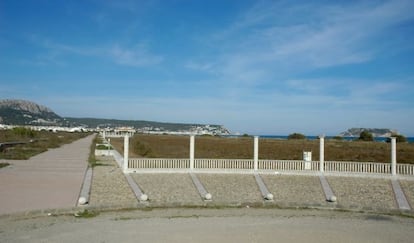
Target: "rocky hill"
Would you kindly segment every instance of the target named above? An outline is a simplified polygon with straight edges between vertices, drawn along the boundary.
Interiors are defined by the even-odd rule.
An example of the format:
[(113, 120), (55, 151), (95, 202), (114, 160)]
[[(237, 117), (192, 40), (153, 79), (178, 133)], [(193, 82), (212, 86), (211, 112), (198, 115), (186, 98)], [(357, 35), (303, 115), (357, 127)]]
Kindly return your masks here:
[(55, 113), (50, 109), (44, 106), (37, 104), (33, 102), (24, 100), (5, 99), (0, 101), (0, 123), (4, 124), (15, 125), (62, 125), (65, 123), (64, 119)]
[(366, 131), (370, 133), (375, 137), (389, 137), (393, 134), (399, 134), (397, 130), (390, 129), (384, 128), (351, 128), (346, 131), (339, 134), (339, 136), (348, 137), (359, 137), (361, 132)]
[(113, 128), (126, 126), (135, 128), (138, 132), (169, 133), (177, 132), (176, 133), (194, 132), (198, 134), (227, 135), (231, 133), (223, 126), (219, 125), (195, 124), (172, 123), (164, 122), (160, 122), (137, 120), (119, 120), (111, 119), (89, 118), (79, 118), (61, 117), (49, 108), (30, 101), (10, 99), (0, 100), (0, 124), (13, 125), (53, 126), (72, 127), (78, 127), (80, 126), (93, 129), (98, 128)]

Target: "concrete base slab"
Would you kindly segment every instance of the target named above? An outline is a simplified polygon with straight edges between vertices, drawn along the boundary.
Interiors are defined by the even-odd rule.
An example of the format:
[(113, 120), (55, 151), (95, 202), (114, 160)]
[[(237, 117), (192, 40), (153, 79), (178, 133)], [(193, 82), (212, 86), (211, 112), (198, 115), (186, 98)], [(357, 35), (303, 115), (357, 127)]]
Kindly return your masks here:
[(411, 208), (402, 189), (398, 180), (396, 179), (392, 179), (391, 182), (392, 182), (392, 186), (395, 196), (399, 209), (406, 210), (411, 210)]

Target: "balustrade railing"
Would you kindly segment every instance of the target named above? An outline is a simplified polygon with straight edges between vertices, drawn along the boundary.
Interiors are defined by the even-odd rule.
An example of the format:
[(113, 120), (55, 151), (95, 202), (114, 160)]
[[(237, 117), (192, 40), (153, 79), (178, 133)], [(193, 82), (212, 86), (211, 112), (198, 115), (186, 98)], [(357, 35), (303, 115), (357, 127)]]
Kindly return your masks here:
[[(391, 165), (387, 163), (362, 162), (324, 161), (324, 172), (362, 173), (385, 174), (391, 174)], [(244, 159), (194, 159), (194, 170), (212, 170), (241, 171), (254, 171), (254, 160)], [(130, 158), (128, 164), (128, 169), (136, 170), (145, 169), (160, 170), (167, 169), (169, 170), (174, 169), (190, 169), (190, 159), (185, 159), (135, 158)], [(258, 160), (258, 171), (319, 171), (319, 161), (287, 160)], [(414, 164), (397, 164), (397, 173), (403, 175), (414, 175)]]
[(132, 159), (131, 157), (128, 162), (128, 169), (183, 169), (190, 168), (190, 160), (188, 159), (170, 159), (148, 158), (136, 158)]
[[(318, 162), (305, 161), (301, 160), (259, 160), (258, 163), (258, 169), (261, 170), (277, 170), (275, 171), (282, 170), (292, 171), (311, 170), (317, 170), (319, 169)], [(309, 163), (310, 167), (305, 166)]]
[(412, 164), (397, 164), (397, 174), (406, 175), (414, 175), (414, 165)]
[(330, 172), (343, 172), (364, 173), (371, 173), (386, 174), (391, 173), (391, 164), (387, 163), (362, 162), (353, 162), (333, 161), (326, 161), (324, 165), (324, 167), (325, 171)]
[(254, 162), (253, 160), (243, 159), (195, 159), (194, 168), (201, 169), (229, 169), (248, 170), (252, 170), (254, 167)]

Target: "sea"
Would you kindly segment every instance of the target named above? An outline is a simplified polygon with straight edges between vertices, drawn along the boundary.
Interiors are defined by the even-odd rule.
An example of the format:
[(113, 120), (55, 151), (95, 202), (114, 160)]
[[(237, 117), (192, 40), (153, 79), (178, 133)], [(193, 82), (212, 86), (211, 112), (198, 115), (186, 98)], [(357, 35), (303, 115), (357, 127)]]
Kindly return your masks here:
[[(275, 139), (284, 140), (288, 138), (288, 136), (284, 135), (257, 135), (261, 138)], [(381, 142), (386, 142), (388, 138), (389, 137), (374, 137), (374, 141)], [(351, 141), (358, 140), (358, 137), (343, 137), (341, 138), (345, 141)], [(319, 136), (306, 136), (306, 139), (311, 140), (315, 140), (319, 139)], [(414, 137), (406, 137), (408, 142), (410, 143), (414, 143)], [(331, 139), (335, 137), (336, 136), (325, 136), (325, 139)], [(229, 137), (242, 137), (242, 135), (229, 135)]]
[[(287, 139), (288, 137), (289, 136), (275, 135), (259, 135), (260, 138), (279, 139)], [(374, 137), (374, 141), (381, 142), (386, 142), (388, 138), (389, 137)], [(351, 141), (358, 140), (358, 137), (342, 137), (344, 141)], [(315, 140), (319, 139), (319, 136), (306, 136), (306, 139), (311, 140)], [(414, 143), (414, 137), (406, 137), (408, 142), (410, 143)], [(335, 137), (336, 136), (325, 136), (325, 139), (331, 139)]]

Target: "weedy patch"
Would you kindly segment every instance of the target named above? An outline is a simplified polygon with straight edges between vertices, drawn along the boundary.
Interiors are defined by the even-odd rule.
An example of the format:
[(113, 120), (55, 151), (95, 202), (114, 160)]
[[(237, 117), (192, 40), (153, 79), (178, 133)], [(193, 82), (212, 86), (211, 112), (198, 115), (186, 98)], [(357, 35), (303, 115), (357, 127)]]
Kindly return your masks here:
[(123, 221), (134, 220), (137, 218), (129, 217), (120, 217), (118, 218), (113, 219), (116, 221)]
[(95, 217), (99, 215), (99, 212), (94, 211), (90, 211), (86, 209), (80, 212), (75, 213), (74, 216), (78, 218), (91, 218)]
[(0, 168), (6, 167), (10, 165), (9, 163), (0, 163)]
[(172, 215), (174, 216), (169, 216), (168, 219), (173, 219), (188, 218), (197, 218), (198, 220), (199, 216), (200, 215)]

